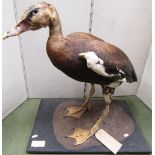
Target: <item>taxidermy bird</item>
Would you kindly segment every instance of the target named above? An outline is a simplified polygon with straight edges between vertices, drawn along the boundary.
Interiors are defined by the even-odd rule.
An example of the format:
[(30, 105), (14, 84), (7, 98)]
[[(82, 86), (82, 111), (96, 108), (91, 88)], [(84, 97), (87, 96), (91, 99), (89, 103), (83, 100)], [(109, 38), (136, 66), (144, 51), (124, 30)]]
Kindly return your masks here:
[(109, 108), (111, 101), (111, 97), (116, 87), (120, 86), (123, 82), (127, 82), (131, 83), (137, 81), (137, 77), (134, 69), (129, 59), (124, 52), (117, 47), (98, 38), (90, 34), (78, 32), (70, 34), (66, 37), (63, 36), (60, 19), (56, 9), (53, 5), (45, 2), (40, 2), (35, 4), (27, 9), (18, 24), (10, 31), (4, 34), (3, 39), (5, 39), (9, 37), (18, 35), (24, 32), (31, 30), (37, 30), (44, 27), (49, 27), (49, 35), (47, 43), (47, 54), (54, 66), (70, 77), (81, 82), (86, 82), (91, 84), (91, 87), (89, 95), (85, 102), (79, 107), (71, 107), (67, 108), (68, 112), (67, 117), (80, 118), (86, 111), (89, 107), (89, 101), (95, 91), (94, 84), (98, 84), (102, 86), (104, 101), (105, 105), (101, 114), (101, 115), (95, 124), (88, 130), (83, 129), (79, 128), (75, 129), (74, 133), (68, 137), (75, 139), (76, 145), (84, 143), (87, 139), (95, 134), (100, 127), (101, 124), (109, 112)]

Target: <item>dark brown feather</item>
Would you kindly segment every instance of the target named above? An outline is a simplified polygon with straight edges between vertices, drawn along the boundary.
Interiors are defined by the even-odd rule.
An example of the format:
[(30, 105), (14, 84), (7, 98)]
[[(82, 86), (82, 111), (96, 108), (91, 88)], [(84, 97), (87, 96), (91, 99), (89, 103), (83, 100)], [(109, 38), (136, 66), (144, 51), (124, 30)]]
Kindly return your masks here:
[[(47, 44), (47, 52), (49, 57), (53, 64), (67, 75), (76, 80), (84, 82), (94, 83), (103, 85), (105, 84), (109, 84), (119, 79), (126, 78), (128, 82), (132, 82), (137, 81), (137, 78), (133, 67), (129, 59), (120, 49), (113, 45), (105, 42), (103, 40), (96, 37), (90, 34), (84, 33), (79, 33), (81, 32), (77, 33), (74, 33), (69, 35), (65, 38), (61, 37), (63, 36), (57, 37), (49, 37)], [(95, 52), (98, 56), (100, 58), (104, 61), (104, 65), (106, 69), (106, 72), (110, 74), (115, 74), (115, 76), (113, 77), (104, 77), (96, 73), (87, 67), (86, 60), (83, 58), (79, 58), (79, 53), (87, 52), (91, 51)], [(121, 69), (125, 74), (118, 75), (118, 69)]]

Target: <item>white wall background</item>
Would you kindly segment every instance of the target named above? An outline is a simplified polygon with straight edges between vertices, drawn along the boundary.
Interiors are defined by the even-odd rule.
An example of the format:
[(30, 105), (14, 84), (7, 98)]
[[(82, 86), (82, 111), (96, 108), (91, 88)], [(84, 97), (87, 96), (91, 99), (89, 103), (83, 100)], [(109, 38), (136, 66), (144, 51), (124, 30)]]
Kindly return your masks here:
[(139, 88), (137, 92), (137, 96), (148, 106), (151, 108), (152, 108), (152, 48), (151, 48), (149, 53), (148, 55), (147, 62), (146, 62), (142, 78), (140, 83)]
[[(25, 83), (23, 74), (22, 63), (21, 59), (19, 43), (18, 38), (13, 38), (15, 39), (9, 39), (5, 41), (3, 41), (2, 58), (3, 58), (2, 67), (2, 72), (3, 84), (2, 88), (3, 94), (2, 93), (3, 101), (2, 109), (3, 113), (3, 118), (7, 115), (25, 100), (27, 97), (25, 86)], [(15, 19), (13, 5), (12, 0), (6, 0), (8, 1), (3, 1), (3, 32), (4, 32), (11, 28), (10, 27), (15, 25)], [(10, 20), (5, 20), (8, 19)]]
[[(115, 95), (136, 95), (143, 73), (151, 42), (151, 0), (94, 0), (92, 33), (100, 38), (117, 46), (125, 52), (131, 60), (138, 76), (138, 83), (128, 84), (124, 84), (117, 90)], [(78, 82), (71, 79), (62, 73), (53, 66), (49, 60), (46, 53), (46, 43), (48, 35), (48, 29), (42, 29), (35, 32), (28, 32), (21, 35), (21, 43), (22, 49), (21, 51), (24, 57), (24, 61), (25, 71), (29, 96), (31, 98), (40, 97), (38, 98), (47, 97), (83, 97), (83, 83)], [(55, 5), (59, 13), (61, 19), (64, 35), (74, 32), (82, 31), (87, 33), (89, 29), (90, 11), (91, 0), (46, 0)], [(4, 41), (3, 52), (5, 54), (3, 59), (4, 65), (4, 72), (3, 76), (6, 80), (3, 79), (3, 92), (5, 92), (4, 88), (8, 88), (6, 92), (9, 92), (10, 87), (8, 86), (9, 80), (16, 84), (17, 80), (22, 89), (21, 93), (22, 99), (26, 96), (22, 66), (20, 58), (19, 42), (17, 38), (12, 38)], [(3, 1), (3, 27), (4, 27), (3, 31), (9, 30), (15, 23), (14, 12), (12, 5), (12, 0)], [(19, 17), (26, 8), (40, 0), (32, 0), (26, 1), (14, 0), (15, 4), (15, 14)], [(9, 65), (12, 61), (14, 61), (11, 65), (17, 70), (18, 74), (14, 75), (14, 78), (10, 78), (13, 74), (13, 68), (10, 72)], [(3, 101), (5, 106), (9, 104), (4, 100), (8, 100), (8, 95), (4, 95)], [(101, 92), (98, 87), (95, 96), (102, 96)], [(14, 52), (10, 53), (10, 49), (15, 49)], [(14, 93), (10, 92), (9, 96), (15, 95)], [(13, 89), (17, 89), (17, 85), (11, 88)], [(13, 56), (16, 59), (12, 59)]]

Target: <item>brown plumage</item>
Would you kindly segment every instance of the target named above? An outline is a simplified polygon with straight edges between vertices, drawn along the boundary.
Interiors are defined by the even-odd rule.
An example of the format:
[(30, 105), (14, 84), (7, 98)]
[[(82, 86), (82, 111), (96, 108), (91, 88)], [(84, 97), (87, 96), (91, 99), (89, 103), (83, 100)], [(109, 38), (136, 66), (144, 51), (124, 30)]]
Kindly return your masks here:
[[(53, 64), (67, 75), (76, 80), (84, 82), (94, 83), (103, 85), (112, 83), (114, 81), (119, 79), (126, 78), (128, 82), (133, 82), (137, 80), (137, 78), (133, 67), (129, 59), (128, 58), (120, 49), (113, 45), (105, 42), (102, 40), (92, 35), (85, 33), (74, 33), (69, 35), (65, 38), (60, 36), (57, 38), (50, 36), (47, 43), (47, 52), (49, 57)], [(104, 63), (106, 70), (107, 73), (110, 73), (117, 74), (113, 77), (104, 77), (96, 73), (87, 67), (85, 58), (79, 58), (79, 54), (84, 52), (88, 52), (91, 51), (95, 52), (98, 56), (99, 57), (104, 60), (105, 63)], [(125, 74), (123, 74), (120, 76), (117, 75), (118, 71), (116, 67), (124, 71)]]
[(109, 43), (107, 43), (101, 39), (94, 36), (90, 34), (81, 32), (73, 33), (64, 38), (61, 27), (61, 24), (58, 13), (53, 5), (43, 2), (34, 5), (27, 10), (25, 12), (20, 21), (15, 28), (5, 34), (4, 35), (4, 39), (13, 36), (18, 35), (29, 30), (36, 30), (40, 28), (48, 26), (50, 30), (49, 37), (47, 43), (47, 52), (48, 56), (51, 61), (57, 68), (70, 77), (78, 81), (91, 83), (91, 89), (88, 97), (84, 103), (79, 107), (67, 107), (68, 112), (67, 117), (74, 117), (78, 118), (82, 116), (89, 107), (89, 100), (95, 92), (94, 84), (100, 84), (102, 88), (103, 94), (105, 101), (105, 107), (101, 114), (101, 116), (96, 123), (91, 129), (88, 130), (77, 128), (73, 134), (68, 136), (75, 139), (77, 144), (82, 144), (90, 137), (99, 129), (100, 125), (109, 112), (109, 108), (111, 101), (111, 96), (114, 92), (115, 88), (125, 81), (132, 83), (131, 82), (137, 81), (137, 77), (133, 67), (129, 59), (124, 52), (115, 46)]

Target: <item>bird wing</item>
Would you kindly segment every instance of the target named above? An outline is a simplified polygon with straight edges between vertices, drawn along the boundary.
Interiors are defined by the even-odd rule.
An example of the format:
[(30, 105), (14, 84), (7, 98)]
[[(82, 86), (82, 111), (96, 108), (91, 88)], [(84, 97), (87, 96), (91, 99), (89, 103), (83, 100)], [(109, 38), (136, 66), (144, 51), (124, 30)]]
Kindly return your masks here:
[(117, 80), (123, 79), (125, 78), (128, 82), (132, 82), (137, 81), (137, 77), (134, 68), (126, 54), (120, 49), (119, 48), (96, 37), (90, 34), (84, 33), (72, 33), (74, 34), (70, 34), (67, 38), (72, 42), (72, 49), (73, 53), (76, 53), (81, 57), (86, 60), (87, 64), (87, 67), (96, 73), (105, 77), (109, 77), (110, 79)]
[(104, 61), (98, 57), (95, 53), (96, 52), (91, 51), (90, 52), (82, 53), (79, 54), (80, 57), (84, 57), (86, 59), (87, 63), (87, 67), (91, 69), (95, 72), (103, 76), (108, 77), (109, 75), (110, 74), (106, 73), (104, 66)]
[(118, 73), (113, 74), (115, 73), (110, 73), (106, 72), (105, 66), (104, 65), (104, 61), (102, 59), (98, 57), (96, 53), (92, 51), (88, 51), (90, 52), (80, 53), (79, 56), (85, 58), (87, 63), (87, 67), (92, 70), (96, 73), (102, 76), (107, 77), (114, 77), (119, 76), (120, 78), (122, 74), (126, 74), (120, 69), (116, 68), (117, 72)]

